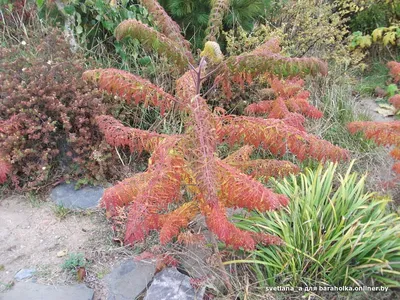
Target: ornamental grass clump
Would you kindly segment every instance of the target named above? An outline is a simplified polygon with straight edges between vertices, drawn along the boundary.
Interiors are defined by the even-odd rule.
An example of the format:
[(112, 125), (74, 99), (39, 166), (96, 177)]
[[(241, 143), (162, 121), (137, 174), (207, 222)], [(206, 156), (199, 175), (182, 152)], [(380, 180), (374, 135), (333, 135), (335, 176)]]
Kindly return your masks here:
[(238, 263), (247, 263), (251, 264), (261, 284), (271, 286), (351, 286), (380, 285), (391, 287), (400, 287), (400, 216), (396, 213), (391, 213), (387, 206), (389, 199), (365, 191), (365, 176), (360, 178), (356, 173), (351, 173), (351, 166), (343, 177), (336, 172), (337, 165), (330, 163), (327, 168), (320, 166), (315, 170), (306, 169), (305, 173), (279, 181), (273, 180), (274, 190), (290, 199), (288, 206), (278, 211), (265, 213), (261, 212), (253, 213), (250, 218), (235, 217), (239, 228), (256, 232), (270, 232), (281, 237), (284, 245), (279, 247), (267, 247), (261, 246), (246, 260), (227, 262), (225, 264)]

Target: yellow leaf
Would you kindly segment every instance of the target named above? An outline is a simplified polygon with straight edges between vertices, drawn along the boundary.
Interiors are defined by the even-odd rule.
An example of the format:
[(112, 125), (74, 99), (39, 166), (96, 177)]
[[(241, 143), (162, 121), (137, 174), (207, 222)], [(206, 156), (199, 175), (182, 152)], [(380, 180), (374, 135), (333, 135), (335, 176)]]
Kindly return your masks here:
[(373, 41), (375, 42), (380, 39), (382, 38), (383, 32), (383, 28), (381, 27), (382, 28), (378, 28), (373, 31), (372, 34)]
[(389, 43), (393, 45), (397, 44), (396, 43), (396, 33), (394, 32), (388, 32), (384, 35), (383, 39), (383, 43), (385, 46), (389, 44)]
[(360, 38), (359, 43), (360, 47), (363, 48), (370, 47), (372, 43), (372, 40), (370, 35), (365, 35)]

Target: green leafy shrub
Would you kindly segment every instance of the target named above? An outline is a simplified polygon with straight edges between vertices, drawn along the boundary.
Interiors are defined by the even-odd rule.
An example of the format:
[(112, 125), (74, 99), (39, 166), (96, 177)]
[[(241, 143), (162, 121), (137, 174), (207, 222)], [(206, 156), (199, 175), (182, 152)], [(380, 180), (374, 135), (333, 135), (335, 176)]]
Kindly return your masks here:
[[(49, 31), (28, 36), (20, 42), (0, 49), (0, 161), (6, 162), (6, 171), (14, 181), (14, 185), (27, 189), (37, 189), (68, 175), (75, 177), (85, 177), (101, 180), (106, 177), (111, 178), (116, 174), (113, 170), (113, 165), (117, 163), (110, 154), (103, 155), (103, 150), (110, 151), (109, 147), (102, 143), (93, 121), (95, 116), (107, 112), (111, 107), (111, 97), (104, 97), (102, 92), (95, 88), (82, 82), (81, 77), (85, 63), (79, 56), (71, 53), (61, 34), (56, 30)], [(109, 105), (103, 104), (104, 99)]]
[[(55, 11), (64, 16), (64, 18), (70, 16), (73, 20), (72, 29), (78, 38), (81, 44), (86, 46), (86, 48), (91, 49), (99, 42), (107, 42), (108, 46), (112, 46), (115, 41), (113, 38), (113, 33), (117, 25), (124, 20), (129, 19), (137, 19), (146, 24), (151, 22), (151, 18), (145, 8), (139, 5), (135, 4), (128, 0), (117, 1), (69, 0), (60, 12), (52, 0), (48, 2), (47, 9)], [(116, 47), (120, 46), (117, 43)]]
[(335, 164), (330, 164), (325, 171), (321, 165), (316, 171), (309, 170), (297, 177), (293, 176), (281, 182), (273, 181), (277, 192), (285, 195), (291, 200), (287, 208), (275, 212), (255, 213), (247, 220), (237, 216), (237, 226), (243, 229), (261, 232), (273, 232), (282, 238), (285, 243), (283, 247), (262, 247), (254, 252), (251, 259), (240, 261), (252, 264), (259, 280), (264, 284), (270, 286), (284, 285), (297, 286), (309, 285), (362, 286), (373, 280), (386, 286), (399, 287), (400, 271), (400, 218), (398, 214), (386, 212), (389, 199), (378, 197), (375, 193), (365, 193), (365, 177), (359, 178), (357, 174), (351, 174), (351, 166), (343, 177), (337, 174)]
[(255, 47), (272, 37), (276, 37), (280, 38), (283, 50), (292, 56), (315, 56), (336, 64), (346, 66), (358, 64), (363, 57), (361, 51), (351, 52), (348, 46), (347, 37), (350, 34), (346, 25), (347, 19), (342, 17), (333, 4), (320, 0), (317, 6), (313, 0), (301, 0), (299, 1), (288, 1), (282, 9), (281, 14), (271, 22), (264, 25), (256, 26), (251, 32), (247, 33), (242, 29), (238, 28), (227, 33), (227, 50), (231, 53), (251, 50)]
[(358, 1), (358, 9), (352, 10), (347, 7), (343, 7), (343, 3), (352, 1), (339, 1), (339, 10), (344, 15), (351, 16), (350, 20), (348, 24), (352, 33), (350, 37), (350, 47), (352, 51), (361, 52), (367, 57), (375, 57), (390, 56), (392, 60), (398, 53), (398, 47), (400, 44), (400, 30), (398, 21), (400, 16), (400, 2), (396, 1)]
[(140, 5), (135, 1), (128, 0), (114, 1), (70, 0), (66, 1), (45, 1), (39, 12), (40, 19), (51, 26), (62, 26), (65, 34), (69, 40), (71, 48), (75, 50), (83, 49), (86, 55), (99, 61), (103, 64), (119, 67), (125, 69), (140, 69), (148, 75), (155, 72), (155, 64), (159, 63), (155, 57), (148, 56), (145, 52), (140, 49), (135, 41), (117, 41), (114, 37), (114, 31), (117, 25), (124, 20), (129, 19), (134, 19), (139, 20), (145, 24), (152, 24), (152, 18), (147, 9)]
[(367, 34), (363, 34), (359, 31), (352, 33), (350, 46), (352, 50), (358, 48), (366, 49), (370, 48), (374, 44), (380, 46), (391, 46), (395, 48), (399, 46), (400, 40), (400, 26), (396, 25), (385, 27), (380, 27), (373, 30), (372, 35)]
[(371, 32), (377, 28), (382, 27), (389, 27), (393, 20), (400, 17), (400, 3), (395, 4), (395, 0), (390, 3), (389, 1), (376, 1), (375, 3), (371, 3), (362, 10), (356, 13), (351, 19), (349, 26), (352, 32), (360, 31), (366, 34)]

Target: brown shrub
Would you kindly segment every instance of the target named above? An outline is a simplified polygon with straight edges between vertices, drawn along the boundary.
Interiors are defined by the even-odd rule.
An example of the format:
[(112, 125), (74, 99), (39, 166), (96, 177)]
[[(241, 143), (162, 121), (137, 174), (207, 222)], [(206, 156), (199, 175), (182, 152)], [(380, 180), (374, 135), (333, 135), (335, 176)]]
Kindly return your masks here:
[(107, 149), (106, 153), (110, 153), (109, 147), (102, 142), (94, 124), (94, 117), (109, 112), (111, 105), (110, 98), (106, 98), (98, 89), (83, 82), (81, 78), (85, 63), (79, 56), (71, 53), (61, 34), (55, 30), (43, 34), (41, 38), (24, 41), (6, 48), (0, 48), (0, 124), (0, 146), (4, 159), (12, 164), (11, 176), (15, 184), (26, 189), (34, 189), (68, 176), (101, 180), (115, 176), (113, 169), (116, 160), (109, 154), (103, 156), (103, 150)]

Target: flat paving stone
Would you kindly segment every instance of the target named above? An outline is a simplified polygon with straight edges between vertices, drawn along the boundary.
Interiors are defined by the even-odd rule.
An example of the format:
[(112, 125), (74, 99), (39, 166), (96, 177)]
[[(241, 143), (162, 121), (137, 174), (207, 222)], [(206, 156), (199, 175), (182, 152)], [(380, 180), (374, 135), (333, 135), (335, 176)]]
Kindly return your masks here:
[(155, 276), (152, 283), (147, 292), (144, 300), (193, 300), (197, 299), (198, 300), (203, 299), (204, 293), (205, 288), (202, 288), (198, 291), (195, 290), (190, 283), (190, 277), (181, 273), (175, 268), (167, 268), (162, 271)]
[(0, 300), (92, 300), (94, 292), (92, 289), (90, 289), (83, 284), (76, 285), (70, 286), (55, 286), (43, 285), (35, 283), (29, 282), (18, 282), (13, 286), (11, 290), (7, 291), (4, 293), (0, 293)]
[(35, 269), (20, 269), (22, 270), (18, 271), (14, 277), (17, 281), (21, 281), (22, 280), (27, 279), (33, 276), (36, 271)]
[(67, 183), (56, 186), (51, 192), (50, 197), (56, 204), (64, 207), (70, 209), (87, 209), (94, 208), (98, 205), (101, 198), (104, 192), (104, 188), (99, 186), (87, 186), (77, 190), (75, 188), (75, 183), (65, 184)]
[(107, 300), (133, 300), (143, 292), (151, 281), (155, 273), (156, 269), (155, 264), (148, 262), (135, 261), (131, 259), (121, 263), (114, 268), (111, 273), (103, 278), (107, 292)]

